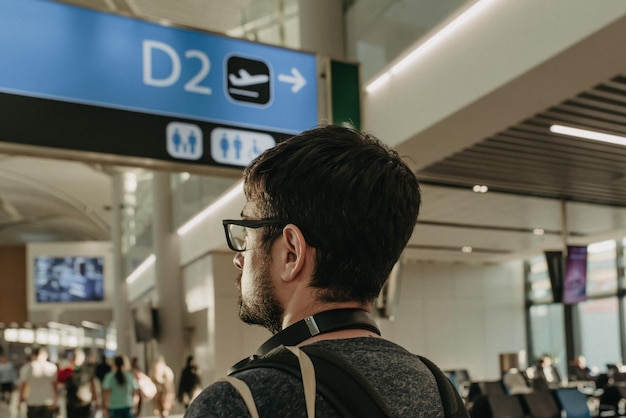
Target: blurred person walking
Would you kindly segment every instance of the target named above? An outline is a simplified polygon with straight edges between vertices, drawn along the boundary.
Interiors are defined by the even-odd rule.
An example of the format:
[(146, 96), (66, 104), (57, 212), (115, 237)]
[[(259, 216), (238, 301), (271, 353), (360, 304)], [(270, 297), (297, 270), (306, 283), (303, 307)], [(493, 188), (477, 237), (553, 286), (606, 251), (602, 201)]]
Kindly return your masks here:
[(43, 347), (35, 347), (32, 351), (32, 360), (21, 367), (19, 374), (19, 404), (27, 403), (27, 418), (53, 418), (58, 410), (58, 394), (56, 385), (57, 379), (57, 366), (48, 361), (48, 351)]
[(114, 359), (114, 365), (113, 370), (106, 374), (102, 382), (103, 396), (103, 411), (105, 418), (135, 418), (135, 409), (139, 400), (139, 386), (134, 376), (130, 371), (126, 371), (128, 362), (123, 356), (116, 356)]
[(138, 383), (140, 395), (136, 410), (137, 416), (140, 415), (142, 407), (143, 402), (152, 400), (157, 392), (156, 386), (150, 377), (144, 373), (140, 368), (138, 358), (134, 357), (131, 362), (131, 370)]
[(166, 364), (164, 356), (159, 355), (155, 361), (150, 372), (150, 377), (156, 386), (157, 390), (153, 400), (154, 412), (158, 417), (163, 418), (168, 416), (171, 409), (172, 409), (175, 395), (174, 374), (171, 368)]
[(98, 395), (96, 383), (95, 368), (94, 364), (88, 364), (85, 362), (86, 358), (84, 351), (78, 348), (74, 353), (71, 363), (73, 369), (73, 373), (65, 382), (67, 406), (67, 418), (90, 418), (93, 409), (97, 408), (98, 402)]
[(10, 402), (12, 393), (15, 388), (15, 383), (17, 379), (17, 375), (15, 367), (8, 359), (4, 353), (0, 353), (0, 402), (6, 402), (8, 405)]
[(109, 373), (112, 369), (112, 368), (108, 361), (106, 356), (103, 353), (100, 363), (97, 364), (95, 370), (95, 374), (101, 384), (107, 373)]
[(186, 365), (182, 370), (178, 388), (177, 397), (178, 401), (184, 405), (185, 409), (187, 409), (192, 400), (202, 391), (201, 381), (197, 369), (197, 365), (193, 356), (187, 356)]

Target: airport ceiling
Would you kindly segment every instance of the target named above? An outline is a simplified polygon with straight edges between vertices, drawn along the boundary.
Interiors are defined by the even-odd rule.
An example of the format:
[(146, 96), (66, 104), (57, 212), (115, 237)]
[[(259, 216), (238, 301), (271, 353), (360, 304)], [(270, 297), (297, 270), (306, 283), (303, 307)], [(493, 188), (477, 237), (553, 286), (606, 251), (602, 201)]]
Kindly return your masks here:
[[(565, 242), (581, 245), (626, 236), (626, 147), (570, 138), (549, 131), (551, 124), (573, 125), (626, 136), (626, 71), (597, 79), (591, 87), (587, 84), (572, 88), (569, 98), (535, 108), (532, 116), (515, 122), (464, 147), (449, 147), (438, 159), (415, 168), (423, 185), (424, 200), (419, 223), (405, 253), (406, 260), (426, 260), (469, 263), (492, 263), (539, 255), (543, 250), (561, 249)], [(110, 233), (111, 166), (4, 153), (0, 155), (0, 244), (46, 241), (107, 240)], [(172, 2), (165, 0), (73, 0), (68, 2), (157, 20), (161, 18), (184, 26), (204, 28), (224, 33), (239, 22), (242, 7), (249, 5), (247, 0), (192, 0)], [(488, 193), (477, 193), (472, 190), (474, 185), (488, 185)], [(482, 114), (488, 118), (502, 116), (503, 108)], [(412, 145), (408, 143), (398, 146), (402, 153), (411, 155)]]

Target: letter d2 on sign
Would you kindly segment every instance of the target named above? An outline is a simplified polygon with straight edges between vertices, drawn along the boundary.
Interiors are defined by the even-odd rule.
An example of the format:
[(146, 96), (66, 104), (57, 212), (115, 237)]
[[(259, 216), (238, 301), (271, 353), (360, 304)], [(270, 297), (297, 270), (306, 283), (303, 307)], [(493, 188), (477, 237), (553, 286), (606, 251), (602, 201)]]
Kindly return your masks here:
[[(158, 87), (169, 87), (173, 86), (180, 80), (182, 69), (182, 65), (180, 57), (174, 48), (163, 42), (152, 40), (143, 40), (143, 83), (149, 86)], [(210, 71), (211, 65), (209, 57), (202, 51), (194, 49), (186, 50), (184, 55), (187, 60), (195, 59), (200, 62), (200, 68), (198, 72), (186, 82), (183, 88), (188, 92), (209, 95), (213, 94), (210, 87), (201, 85), (208, 75)], [(155, 65), (159, 68), (157, 76), (155, 74)]]

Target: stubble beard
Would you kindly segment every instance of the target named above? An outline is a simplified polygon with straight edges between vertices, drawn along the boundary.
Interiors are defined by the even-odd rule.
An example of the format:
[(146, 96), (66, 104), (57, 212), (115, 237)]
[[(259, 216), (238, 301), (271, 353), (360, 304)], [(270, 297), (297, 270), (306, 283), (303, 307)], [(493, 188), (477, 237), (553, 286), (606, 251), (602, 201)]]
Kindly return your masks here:
[(244, 301), (243, 298), (240, 285), (242, 277), (240, 272), (238, 279), (239, 295), (238, 302), (240, 319), (244, 322), (251, 325), (259, 325), (267, 329), (273, 334), (278, 333), (282, 328), (282, 322), (283, 310), (275, 296), (275, 289), (271, 282), (269, 273), (270, 267), (269, 256), (261, 257), (259, 269), (255, 273), (253, 278), (255, 285), (255, 290), (252, 297)]

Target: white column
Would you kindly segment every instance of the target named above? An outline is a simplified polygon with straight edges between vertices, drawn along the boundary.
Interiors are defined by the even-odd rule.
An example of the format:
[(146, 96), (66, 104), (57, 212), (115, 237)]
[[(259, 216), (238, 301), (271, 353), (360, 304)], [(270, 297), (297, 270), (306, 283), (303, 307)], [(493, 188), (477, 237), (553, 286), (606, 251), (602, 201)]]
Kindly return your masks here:
[(123, 177), (123, 173), (115, 171), (111, 173), (112, 185), (112, 214), (111, 237), (113, 252), (113, 262), (114, 274), (113, 295), (108, 297), (113, 297), (113, 321), (116, 329), (117, 347), (118, 353), (128, 355), (131, 351), (131, 322), (130, 311), (124, 273), (124, 262), (122, 252), (122, 211), (124, 188)]
[(180, 272), (179, 243), (177, 234), (173, 230), (171, 192), (169, 174), (161, 172), (153, 172), (153, 248), (155, 256), (155, 285), (158, 297), (157, 305), (159, 317), (159, 336), (157, 344), (158, 353), (164, 356), (169, 366), (178, 374), (182, 368), (187, 351), (187, 344), (184, 337), (184, 328), (182, 282)]
[(302, 50), (311, 51), (337, 59), (344, 59), (346, 52), (344, 30), (344, 18), (342, 1), (336, 0), (300, 0), (298, 5), (299, 9), (300, 47)]

